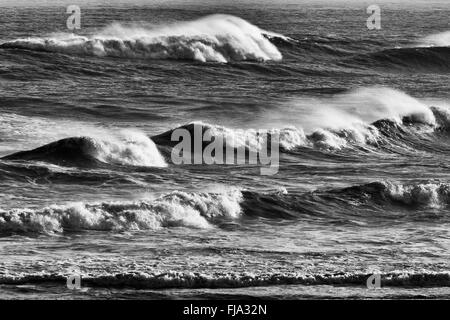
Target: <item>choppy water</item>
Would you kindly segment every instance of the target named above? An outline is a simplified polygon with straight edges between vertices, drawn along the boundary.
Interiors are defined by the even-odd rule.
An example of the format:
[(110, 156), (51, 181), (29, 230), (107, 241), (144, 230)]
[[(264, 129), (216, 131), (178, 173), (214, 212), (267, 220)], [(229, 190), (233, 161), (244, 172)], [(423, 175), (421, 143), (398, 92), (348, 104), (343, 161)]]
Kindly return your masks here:
[[(65, 29), (65, 4), (34, 6), (0, 2), (0, 298), (103, 298), (270, 297), (274, 298), (347, 297), (448, 297), (450, 293), (450, 195), (449, 156), (450, 101), (449, 86), (450, 58), (449, 3), (382, 4), (382, 30), (366, 29), (366, 3), (329, 3), (275, 4), (152, 3), (82, 4), (82, 29), (73, 35)], [(280, 136), (280, 166), (278, 174), (263, 177), (255, 165), (174, 165), (170, 159), (172, 130), (182, 127), (192, 131), (195, 122), (213, 130), (215, 136), (239, 137), (245, 129), (265, 129)], [(83, 292), (66, 289), (66, 277), (74, 272), (82, 275)], [(365, 280), (374, 272), (381, 273), (382, 290), (367, 290)], [(250, 140), (240, 147), (251, 147)]]

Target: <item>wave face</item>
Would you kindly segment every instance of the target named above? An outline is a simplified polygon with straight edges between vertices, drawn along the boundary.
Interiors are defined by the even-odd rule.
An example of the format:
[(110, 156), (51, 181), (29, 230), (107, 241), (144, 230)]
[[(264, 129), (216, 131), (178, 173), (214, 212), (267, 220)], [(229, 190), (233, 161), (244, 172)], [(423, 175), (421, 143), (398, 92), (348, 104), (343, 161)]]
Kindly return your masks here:
[(23, 160), (42, 161), (60, 165), (75, 165), (80, 166), (101, 163), (135, 166), (163, 167), (167, 166), (164, 159), (151, 139), (139, 132), (126, 130), (119, 133), (106, 136), (84, 137), (75, 137), (62, 139), (29, 151), (23, 151), (12, 154), (2, 158), (5, 160)]
[(254, 61), (281, 60), (282, 56), (278, 49), (267, 39), (271, 37), (284, 37), (263, 30), (238, 17), (227, 15), (212, 15), (194, 21), (178, 23), (149, 29), (136, 27), (128, 27), (117, 24), (113, 24), (98, 34), (87, 36), (79, 36), (72, 34), (61, 34), (46, 38), (37, 37), (35, 38), (19, 39), (3, 43), (0, 47), (59, 52), (68, 54), (130, 58), (190, 60), (205, 62), (218, 62), (225, 63), (235, 61)]
[(241, 209), (239, 204), (242, 199), (242, 195), (239, 190), (232, 190), (221, 193), (191, 193), (175, 191), (152, 200), (144, 200), (136, 202), (123, 202), (92, 204), (79, 203), (68, 205), (54, 205), (41, 210), (25, 209), (18, 209), (7, 211), (0, 210), (0, 233), (55, 233), (67, 230), (97, 230), (112, 231), (157, 229), (164, 227), (177, 227), (208, 228), (212, 227), (212, 223), (225, 219), (238, 218)]

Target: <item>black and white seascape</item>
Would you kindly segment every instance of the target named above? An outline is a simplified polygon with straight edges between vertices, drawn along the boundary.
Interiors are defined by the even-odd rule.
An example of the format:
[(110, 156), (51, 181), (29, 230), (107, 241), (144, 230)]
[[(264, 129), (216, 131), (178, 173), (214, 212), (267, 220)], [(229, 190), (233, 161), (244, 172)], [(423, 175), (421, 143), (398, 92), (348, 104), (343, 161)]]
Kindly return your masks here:
[(0, 0), (0, 299), (107, 299), (273, 298), (277, 299), (320, 298), (449, 298), (450, 290), (450, 1), (322, 1), (318, 0), (248, 1), (170, 0), (56, 1)]

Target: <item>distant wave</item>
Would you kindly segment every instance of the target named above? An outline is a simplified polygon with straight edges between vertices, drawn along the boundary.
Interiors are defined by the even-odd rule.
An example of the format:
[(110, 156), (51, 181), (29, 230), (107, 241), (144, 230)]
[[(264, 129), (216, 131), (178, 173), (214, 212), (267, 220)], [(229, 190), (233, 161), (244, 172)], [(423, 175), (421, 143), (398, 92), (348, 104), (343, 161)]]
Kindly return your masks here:
[[(295, 272), (287, 273), (226, 273), (218, 272), (214, 274), (178, 272), (172, 271), (161, 272), (155, 271), (135, 273), (101, 273), (96, 275), (80, 273), (82, 278), (83, 286), (98, 287), (122, 287), (146, 289), (185, 288), (233, 288), (278, 285), (342, 285), (365, 286), (367, 279), (373, 274), (362, 272), (339, 272), (324, 274), (314, 274)], [(450, 272), (436, 272), (428, 271), (418, 272), (406, 270), (380, 273), (382, 287), (450, 287)], [(66, 284), (68, 273), (49, 273), (41, 272), (24, 275), (0, 275), (0, 284), (11, 284), (18, 285), (22, 284), (55, 283)]]
[[(373, 68), (391, 71), (416, 72), (431, 72), (446, 73), (450, 72), (450, 31), (448, 31), (427, 36), (414, 43), (402, 43), (400, 47), (386, 47), (386, 43), (381, 40), (367, 39), (354, 39), (342, 37), (319, 36), (315, 35), (297, 39), (289, 38), (279, 38), (275, 37), (270, 40), (285, 50), (289, 59), (292, 55), (296, 60), (306, 58), (310, 59), (316, 57), (330, 61), (340, 66), (372, 69)], [(324, 71), (312, 70), (312, 74), (319, 74)]]
[(114, 24), (97, 34), (85, 36), (80, 36), (72, 34), (58, 34), (53, 36), (18, 39), (6, 42), (0, 45), (1, 48), (11, 48), (57, 52), (69, 54), (128, 58), (194, 60), (204, 62), (219, 62), (224, 63), (232, 61), (254, 61), (281, 60), (282, 56), (276, 47), (267, 39), (272, 38), (288, 40), (284, 36), (261, 29), (240, 18), (234, 16), (215, 14), (194, 21), (182, 22), (152, 28), (130, 27)]
[(243, 198), (240, 190), (234, 189), (218, 193), (191, 193), (176, 191), (163, 195), (158, 198), (131, 202), (117, 202), (93, 204), (78, 203), (65, 205), (54, 205), (40, 210), (28, 209), (0, 210), (0, 234), (19, 233), (56, 233), (69, 230), (100, 230), (109, 231), (142, 230), (181, 226), (196, 228), (208, 228), (221, 219), (232, 219), (239, 216), (241, 209), (239, 204)]

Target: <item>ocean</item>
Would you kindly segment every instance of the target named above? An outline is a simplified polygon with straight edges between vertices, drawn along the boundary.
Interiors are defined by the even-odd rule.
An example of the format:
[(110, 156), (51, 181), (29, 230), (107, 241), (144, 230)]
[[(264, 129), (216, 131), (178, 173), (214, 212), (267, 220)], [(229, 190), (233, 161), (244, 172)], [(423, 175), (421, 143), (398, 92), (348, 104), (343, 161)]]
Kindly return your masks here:
[[(257, 1), (79, 1), (80, 29), (68, 29), (67, 1), (0, 1), (0, 299), (220, 299), (245, 298), (296, 299), (329, 298), (450, 298), (450, 133), (450, 7), (448, 1), (380, 2), (380, 28), (368, 28), (368, 2), (360, 1)], [(173, 134), (182, 129), (192, 135), (196, 125), (210, 132), (213, 138), (225, 137), (237, 142), (234, 147), (249, 150), (258, 146), (260, 131), (279, 139), (279, 159), (276, 172), (262, 175), (260, 164), (173, 163)]]

